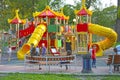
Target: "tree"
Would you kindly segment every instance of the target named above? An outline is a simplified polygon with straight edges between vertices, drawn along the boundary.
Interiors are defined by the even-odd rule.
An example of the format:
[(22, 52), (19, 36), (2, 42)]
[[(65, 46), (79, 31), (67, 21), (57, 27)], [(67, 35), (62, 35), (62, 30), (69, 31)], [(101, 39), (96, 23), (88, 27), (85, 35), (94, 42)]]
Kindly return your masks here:
[(49, 5), (51, 6), (53, 10), (58, 11), (59, 11), (62, 6), (63, 8), (64, 3), (64, 0), (54, 0), (52, 1), (51, 1)]
[(91, 4), (95, 5), (93, 4), (98, 0), (86, 0), (86, 5), (87, 9), (90, 8)]
[[(61, 7), (62, 9), (63, 5), (65, 9), (62, 10), (64, 10), (64, 14), (68, 16), (70, 16), (70, 20), (69, 22), (70, 24), (75, 17), (74, 10), (76, 9), (80, 9), (81, 6), (79, 5), (82, 3), (75, 1), (77, 0), (73, 0), (78, 4), (72, 5), (66, 5), (64, 2), (64, 0), (0, 0), (1, 1), (0, 6), (3, 6), (1, 7), (0, 8), (0, 14), (1, 12), (0, 17), (0, 22), (1, 20), (0, 25), (0, 26), (4, 26), (5, 29), (6, 27), (6, 31), (9, 25), (7, 21), (8, 18), (13, 18), (15, 15), (15, 10), (18, 9), (19, 9), (19, 15), (21, 19), (29, 18), (27, 19), (31, 20), (29, 19), (33, 17), (33, 12), (37, 11), (41, 11), (48, 5), (50, 6), (52, 10), (59, 11)], [(85, 1), (89, 4), (86, 4), (89, 9), (89, 6), (94, 4), (97, 0), (87, 0)]]
[(9, 25), (7, 21), (9, 18), (13, 18), (15, 15), (15, 10), (18, 9), (19, 9), (19, 15), (21, 19), (29, 18), (27, 19), (29, 19), (33, 17), (33, 12), (34, 12), (36, 8), (35, 7), (37, 3), (39, 0), (1, 0), (1, 2), (0, 7), (1, 5), (0, 10), (0, 14), (1, 12), (0, 17), (0, 22), (1, 20), (0, 25), (1, 26), (5, 28), (3, 29), (7, 30), (9, 27)]
[(62, 8), (65, 9), (63, 11), (65, 15), (70, 17), (69, 20), (69, 24), (71, 24), (72, 23), (74, 18), (75, 18), (74, 10), (74, 6), (70, 5), (66, 5)]
[(113, 28), (114, 24), (115, 26), (116, 15), (117, 7), (115, 6), (112, 6), (105, 8), (102, 10), (98, 10), (100, 9), (95, 10), (92, 17), (92, 23), (94, 23), (104, 26)]
[(117, 9), (117, 18), (115, 28), (116, 33), (117, 31), (118, 37), (117, 41), (120, 42), (120, 0), (118, 0)]
[(6, 0), (1, 0), (0, 5), (0, 14), (1, 12), (0, 17), (0, 22), (1, 20), (0, 25), (0, 29), (5, 29), (9, 27), (6, 27), (6, 17), (8, 17), (7, 11), (8, 7), (8, 5), (6, 3), (7, 0), (5, 1)]
[[(91, 6), (95, 6), (98, 5), (100, 2), (100, 0), (86, 0), (86, 3), (85, 3), (88, 10)], [(75, 0), (74, 1), (75, 4), (76, 2), (77, 6), (81, 3), (75, 1)], [(83, 0), (79, 0), (81, 1)], [(98, 4), (96, 4), (97, 2)]]

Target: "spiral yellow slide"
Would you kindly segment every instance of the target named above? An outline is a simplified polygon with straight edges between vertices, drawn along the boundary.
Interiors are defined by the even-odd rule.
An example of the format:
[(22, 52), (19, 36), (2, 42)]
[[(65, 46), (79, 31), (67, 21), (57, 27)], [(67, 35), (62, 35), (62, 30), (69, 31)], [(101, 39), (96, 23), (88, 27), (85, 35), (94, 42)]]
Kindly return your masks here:
[(43, 24), (41, 24), (37, 26), (29, 39), (27, 43), (23, 45), (21, 49), (17, 52), (17, 55), (18, 59), (24, 59), (25, 54), (28, 54), (30, 50), (30, 46), (32, 42), (34, 45), (35, 46), (37, 46), (39, 42), (42, 37), (42, 36), (46, 30), (46, 26)]
[(105, 27), (95, 24), (90, 23), (89, 25), (88, 23), (89, 28), (88, 29), (90, 33), (95, 34), (99, 36), (101, 36), (105, 37), (105, 39), (99, 42), (94, 43), (92, 44), (97, 44), (98, 46), (98, 50), (96, 54), (96, 56), (102, 56), (103, 55), (103, 51), (106, 49), (110, 48), (111, 47), (115, 44), (117, 39), (117, 35), (115, 31), (109, 28)]

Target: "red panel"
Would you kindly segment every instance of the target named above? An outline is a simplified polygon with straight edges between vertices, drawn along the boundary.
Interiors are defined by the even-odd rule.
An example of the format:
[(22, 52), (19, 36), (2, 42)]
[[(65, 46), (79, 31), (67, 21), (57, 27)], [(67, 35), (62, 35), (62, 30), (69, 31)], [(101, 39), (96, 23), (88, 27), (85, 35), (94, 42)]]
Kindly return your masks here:
[(55, 40), (53, 39), (54, 40), (50, 40), (50, 46), (55, 46)]
[(88, 32), (88, 24), (86, 23), (82, 24), (77, 24), (77, 32)]
[(19, 33), (19, 38), (23, 37), (22, 36), (22, 30), (20, 30)]
[(27, 30), (26, 28), (23, 33), (24, 33), (24, 37), (25, 36), (27, 35), (26, 31), (27, 33), (26, 29)]
[(47, 40), (40, 40), (39, 44), (38, 45), (40, 48), (42, 45), (42, 43), (44, 43), (47, 49)]
[(35, 28), (33, 24), (32, 23), (29, 27), (23, 30), (20, 30), (19, 32), (19, 36), (20, 38), (24, 36), (28, 36), (29, 34), (33, 33), (33, 32)]
[(42, 37), (46, 38), (47, 36), (47, 30), (43, 35)]

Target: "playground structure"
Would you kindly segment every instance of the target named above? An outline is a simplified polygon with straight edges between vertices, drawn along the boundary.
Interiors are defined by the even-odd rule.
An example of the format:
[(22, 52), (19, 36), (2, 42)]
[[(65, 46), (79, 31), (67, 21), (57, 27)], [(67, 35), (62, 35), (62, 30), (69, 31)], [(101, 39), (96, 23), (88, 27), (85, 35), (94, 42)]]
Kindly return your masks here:
[(34, 32), (31, 36), (31, 37), (26, 44), (24, 44), (20, 50), (19, 50), (17, 55), (19, 59), (23, 58), (26, 53), (28, 53), (28, 52), (30, 49), (30, 45), (33, 43), (35, 47), (37, 46), (39, 42), (42, 37), (42, 36), (46, 30), (46, 29), (45, 25), (41, 24), (38, 26), (37, 27), (34, 31)]
[[(97, 50), (96, 55), (97, 56), (103, 56), (103, 51), (113, 46), (115, 43), (117, 39), (117, 35), (115, 31), (109, 28), (95, 24), (92, 24), (91, 21), (92, 11), (91, 11), (87, 9), (86, 8), (85, 4), (85, 0), (82, 0), (82, 5), (81, 9), (77, 11), (77, 9), (75, 12), (77, 16), (76, 17), (77, 25), (76, 29), (77, 37), (77, 44), (78, 42), (77, 47), (77, 52), (80, 54), (84, 54), (88, 53), (89, 48), (93, 45), (96, 45), (97, 47), (96, 52)], [(105, 39), (99, 42), (97, 42), (93, 43), (92, 40), (92, 34), (94, 34), (105, 37)], [(77, 17), (80, 16), (79, 18)]]
[[(115, 44), (117, 39), (117, 35), (115, 31), (109, 28), (101, 26), (96, 24), (92, 24), (91, 21), (92, 11), (88, 10), (85, 5), (85, 0), (82, 0), (82, 5), (81, 9), (77, 11), (77, 10), (75, 11), (76, 17), (76, 23), (77, 23), (75, 27), (74, 26), (74, 31), (70, 30), (70, 26), (68, 24), (69, 17), (64, 15), (62, 9), (60, 13), (56, 12), (52, 10), (51, 10), (49, 6), (45, 6), (47, 7), (43, 10), (44, 11), (38, 12), (33, 13), (34, 18), (34, 22), (27, 28), (22, 30), (19, 30), (19, 17), (16, 18), (18, 18), (17, 22), (18, 32), (18, 38), (17, 43), (19, 40), (19, 38), (25, 37), (29, 35), (31, 35), (31, 36), (27, 42), (18, 50), (17, 55), (18, 59), (24, 59), (25, 54), (29, 54), (30, 48), (30, 44), (32, 43), (36, 46), (42, 47), (41, 46), (41, 44), (44, 43), (47, 48), (47, 53), (50, 53), (50, 49), (53, 47), (54, 47), (59, 50), (62, 46), (65, 50), (66, 48), (66, 44), (63, 44), (62, 43), (61, 37), (63, 37), (64, 43), (65, 43), (65, 40), (69, 37), (71, 43), (72, 51), (76, 52), (76, 54), (87, 54), (90, 47), (95, 44), (97, 47), (97, 51), (96, 55), (99, 56), (103, 56), (103, 51), (111, 47)], [(99, 42), (92, 43), (92, 34), (94, 34), (105, 37), (105, 39)], [(61, 26), (62, 22), (64, 25), (65, 26)], [(52, 20), (50, 22), (50, 19), (54, 19)], [(8, 22), (11, 23), (11, 20)], [(17, 15), (18, 17), (18, 14)]]
[[(62, 12), (60, 13), (55, 12), (51, 10), (49, 6), (46, 6), (46, 7), (43, 11), (39, 12), (35, 12), (33, 15), (35, 19), (35, 25), (39, 25), (43, 24), (48, 26), (46, 26), (47, 30), (48, 31), (42, 32), (45, 34), (40, 34), (40, 36), (41, 38), (36, 41), (39, 41), (35, 44), (33, 45), (41, 47), (41, 44), (44, 43), (47, 48), (47, 53), (50, 53), (50, 49), (55, 47), (57, 49), (61, 47), (62, 46), (61, 37), (63, 35), (61, 35), (63, 32), (63, 27), (62, 27), (58, 24), (63, 22), (64, 24), (68, 22), (66, 21), (70, 18), (65, 16), (64, 16)], [(28, 43), (28, 45), (24, 47), (24, 44), (21, 50), (20, 48), (19, 52), (18, 50), (18, 55), (17, 55), (19, 59), (24, 58), (24, 54), (29, 53), (30, 48), (30, 44), (35, 42), (34, 41), (33, 39), (36, 39), (35, 37), (37, 36), (35, 35), (33, 35), (33, 34), (38, 33), (44, 30), (39, 31), (39, 30), (37, 31), (38, 28), (36, 27), (30, 39), (29, 39), (27, 43)], [(54, 23), (52, 24), (50, 24), (50, 20), (51, 18), (53, 19), (54, 17)], [(46, 21), (43, 20), (45, 17)], [(60, 38), (58, 41), (58, 37)], [(27, 47), (29, 44), (29, 48)], [(61, 16), (58, 15), (62, 14), (61, 15)]]
[[(11, 32), (12, 37), (9, 41), (8, 43), (10, 47), (11, 45), (12, 47), (12, 43), (15, 42), (16, 46), (13, 47), (18, 48), (19, 48), (19, 38), (20, 38), (19, 34), (19, 30), (20, 24), (23, 24), (23, 28), (24, 30), (24, 25), (26, 22), (26, 20), (24, 19), (20, 19), (19, 15), (18, 14), (19, 10), (16, 10), (15, 13), (15, 17), (12, 19), (8, 19), (8, 23), (10, 24), (10, 30), (16, 31), (17, 34), (12, 35), (14, 34), (12, 33)], [(12, 24), (16, 25), (14, 26), (16, 27), (12, 27), (11, 23)]]

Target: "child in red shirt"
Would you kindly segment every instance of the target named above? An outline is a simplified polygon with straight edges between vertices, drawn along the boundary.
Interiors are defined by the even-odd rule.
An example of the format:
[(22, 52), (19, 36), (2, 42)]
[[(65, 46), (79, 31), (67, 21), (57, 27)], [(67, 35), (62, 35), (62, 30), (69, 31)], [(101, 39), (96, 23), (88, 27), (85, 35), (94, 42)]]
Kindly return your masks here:
[(92, 57), (92, 67), (96, 67), (96, 45), (93, 45), (92, 50), (91, 59)]

